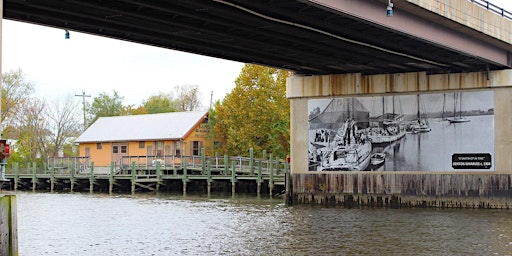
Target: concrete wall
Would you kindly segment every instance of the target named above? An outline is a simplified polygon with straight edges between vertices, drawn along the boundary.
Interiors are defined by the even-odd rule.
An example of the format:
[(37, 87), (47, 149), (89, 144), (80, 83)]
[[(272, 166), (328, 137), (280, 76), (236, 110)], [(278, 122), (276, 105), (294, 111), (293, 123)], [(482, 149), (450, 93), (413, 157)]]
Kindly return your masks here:
[[(287, 82), (287, 95), (290, 101), (291, 111), (291, 168), (293, 192), (291, 196), (296, 203), (326, 203), (352, 205), (371, 205), (378, 202), (398, 205), (417, 206), (432, 206), (506, 208), (512, 207), (512, 134), (512, 70), (471, 73), (429, 75), (425, 73), (408, 73), (364, 76), (360, 74), (352, 74), (317, 76), (291, 76)], [(340, 171), (330, 172), (312, 172), (308, 170), (308, 99), (319, 98), (347, 97), (463, 91), (477, 91), (480, 90), (494, 90), (494, 119), (495, 171), (461, 171), (447, 170), (442, 172), (416, 171), (400, 171), (344, 172)]]

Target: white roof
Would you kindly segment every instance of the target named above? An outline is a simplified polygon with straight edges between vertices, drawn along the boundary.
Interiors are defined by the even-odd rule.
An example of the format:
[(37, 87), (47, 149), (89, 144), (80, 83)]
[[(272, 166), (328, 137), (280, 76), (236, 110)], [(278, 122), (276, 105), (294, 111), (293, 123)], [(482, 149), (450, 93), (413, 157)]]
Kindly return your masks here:
[(203, 119), (207, 114), (207, 112), (173, 112), (169, 113), (109, 117), (101, 117), (95, 122), (74, 141), (78, 143), (89, 142), (131, 141), (168, 140), (183, 139), (187, 133), (199, 123), (203, 121)]

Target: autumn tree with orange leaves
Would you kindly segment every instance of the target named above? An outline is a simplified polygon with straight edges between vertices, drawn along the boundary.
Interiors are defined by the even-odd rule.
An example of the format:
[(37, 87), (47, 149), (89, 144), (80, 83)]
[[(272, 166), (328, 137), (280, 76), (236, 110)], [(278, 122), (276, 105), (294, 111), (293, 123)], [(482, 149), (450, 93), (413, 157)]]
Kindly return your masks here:
[(246, 63), (235, 83), (235, 87), (221, 102), (217, 102), (213, 113), (215, 138), (221, 138), (220, 149), (222, 154), (247, 156), (251, 147), (258, 156), (264, 150), (284, 159), (289, 153), (290, 104), (286, 97), (286, 79), (289, 75), (289, 71)]

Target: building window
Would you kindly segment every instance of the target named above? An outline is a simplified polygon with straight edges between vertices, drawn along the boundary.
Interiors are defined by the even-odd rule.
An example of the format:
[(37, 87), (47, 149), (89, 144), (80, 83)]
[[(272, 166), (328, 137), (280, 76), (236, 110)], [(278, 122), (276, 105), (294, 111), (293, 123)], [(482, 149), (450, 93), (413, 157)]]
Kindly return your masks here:
[(156, 143), (156, 153), (157, 157), (161, 157), (163, 155), (164, 143), (165, 142), (159, 141), (157, 142)]
[(119, 152), (119, 147), (116, 145), (112, 147), (112, 151), (115, 155), (116, 154)]
[(199, 141), (193, 141), (192, 148), (192, 155), (196, 155), (194, 156), (200, 155), (200, 150), (202, 145), (200, 144), (203, 144)]
[(127, 153), (127, 146), (123, 145), (122, 147), (121, 145), (121, 153)]
[(139, 144), (139, 148), (145, 148), (145, 142), (144, 141), (140, 141)]
[(179, 141), (175, 143), (175, 155), (179, 157), (180, 155), (181, 157), (181, 141), (180, 143)]
[(99, 150), (103, 149), (102, 148), (102, 143), (97, 143), (96, 145), (96, 149)]

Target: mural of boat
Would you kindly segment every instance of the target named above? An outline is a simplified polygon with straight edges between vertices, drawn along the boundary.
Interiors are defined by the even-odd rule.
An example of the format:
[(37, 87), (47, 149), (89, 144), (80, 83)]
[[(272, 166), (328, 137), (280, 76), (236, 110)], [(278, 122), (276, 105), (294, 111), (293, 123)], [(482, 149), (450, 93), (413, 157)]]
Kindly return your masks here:
[[(469, 122), (470, 120), (462, 115), (462, 93), (454, 93), (454, 106), (453, 117), (445, 118), (451, 123), (462, 123)], [(457, 108), (457, 104), (458, 106), (458, 111)]]
[(369, 120), (369, 112), (360, 101), (354, 98), (338, 98), (330, 101), (322, 111), (317, 111), (316, 115), (311, 115), (309, 121), (310, 140), (309, 153), (309, 171), (353, 171), (364, 170), (368, 168), (370, 163), (370, 157), (372, 150), (372, 145), (368, 136)]
[(408, 128), (407, 130), (414, 134), (419, 133), (423, 133), (432, 131), (431, 130), (427, 118), (423, 117), (420, 110), (421, 106), (420, 95), (418, 94), (416, 98), (417, 98), (417, 103), (416, 101), (417, 109), (417, 120), (410, 123)]
[(373, 145), (380, 144), (388, 144), (398, 140), (405, 136), (405, 130), (402, 126), (404, 116), (401, 114), (395, 114), (395, 98), (393, 95), (392, 100), (392, 113), (386, 113), (386, 97), (381, 97), (382, 101), (382, 115), (370, 119), (370, 129), (369, 136), (371, 141)]
[(323, 150), (323, 156), (321, 159), (321, 163), (318, 167), (318, 171), (356, 171), (367, 170), (369, 166), (372, 147), (370, 140), (364, 132), (359, 130), (356, 125), (354, 120), (348, 120), (337, 132), (334, 142), (334, 147), (330, 150)]
[(370, 160), (372, 167), (372, 168), (377, 167), (381, 165), (385, 162), (385, 153), (375, 153), (371, 155)]

